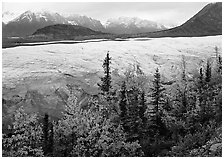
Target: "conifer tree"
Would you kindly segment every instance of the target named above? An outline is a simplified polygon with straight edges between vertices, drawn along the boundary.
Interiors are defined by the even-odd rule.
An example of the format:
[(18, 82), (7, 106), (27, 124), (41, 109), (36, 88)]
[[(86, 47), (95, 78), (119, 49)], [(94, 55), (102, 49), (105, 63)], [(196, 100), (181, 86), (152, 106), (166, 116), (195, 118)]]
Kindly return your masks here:
[(128, 132), (128, 129), (126, 125), (126, 121), (128, 113), (127, 110), (127, 101), (126, 92), (127, 94), (126, 90), (127, 92), (126, 87), (126, 85), (125, 80), (122, 84), (120, 94), (121, 92), (120, 97), (121, 99), (119, 103), (120, 110), (120, 114), (121, 124), (126, 132), (127, 130)]
[(218, 71), (222, 76), (222, 58), (220, 54), (218, 57), (218, 61), (219, 67)]
[(203, 95), (203, 88), (204, 82), (203, 71), (201, 67), (200, 69), (200, 74), (199, 78), (198, 87), (199, 101), (199, 107), (202, 107)]
[(138, 96), (140, 91), (139, 90), (139, 89), (134, 86), (132, 86), (132, 87), (128, 92), (128, 116), (126, 120), (126, 125), (128, 126), (129, 132), (128, 131), (130, 141), (135, 141), (140, 138), (139, 137), (140, 135), (142, 122), (140, 117), (139, 114), (139, 100)]
[(53, 155), (54, 145), (54, 134), (53, 125), (54, 124), (50, 123), (49, 128), (49, 143), (48, 141), (49, 149), (49, 156), (52, 156)]
[(208, 84), (210, 82), (211, 78), (211, 64), (209, 59), (208, 58), (207, 62), (205, 76), (205, 80)]
[(47, 156), (52, 155), (53, 151), (53, 125), (49, 120), (49, 115), (46, 113), (44, 117), (43, 124), (43, 151), (45, 156)]
[(185, 56), (182, 56), (182, 82), (181, 80), (183, 87), (183, 89), (181, 93), (181, 104), (182, 102), (181, 110), (181, 114), (184, 113), (186, 113), (187, 109), (187, 85), (186, 70), (186, 61)]
[(182, 55), (182, 81), (186, 82), (187, 78), (186, 80), (186, 59), (184, 55)]
[(152, 92), (152, 102), (151, 102), (154, 107), (155, 116), (157, 125), (158, 123), (158, 119), (160, 114), (161, 104), (165, 103), (164, 102), (163, 97), (163, 91), (165, 90), (162, 85), (161, 82), (159, 70), (157, 67), (155, 74), (154, 75), (153, 85)]
[(139, 115), (142, 120), (143, 124), (144, 125), (145, 125), (147, 118), (146, 118), (144, 113), (146, 112), (147, 106), (146, 107), (145, 93), (146, 92), (142, 91), (140, 99), (139, 108)]
[(121, 87), (121, 93), (120, 91), (121, 95), (120, 97), (121, 99), (119, 103), (121, 114), (120, 113), (121, 118), (124, 118), (127, 113), (127, 108), (126, 107), (127, 103), (126, 92), (126, 86), (125, 81), (124, 81)]
[(161, 83), (161, 78), (158, 67), (154, 75), (152, 91), (151, 97), (152, 99), (151, 103), (154, 107), (152, 113), (151, 111), (152, 122), (150, 127), (152, 126), (154, 133), (153, 133), (156, 145), (157, 143), (158, 145), (159, 135), (164, 127), (164, 125), (161, 118), (162, 114), (162, 110), (164, 102), (164, 100), (163, 91), (165, 90)]
[(215, 48), (215, 52), (216, 56), (215, 54), (216, 58), (217, 72), (221, 74), (222, 74), (222, 58), (220, 54), (219, 53), (217, 45)]
[(172, 107), (171, 106), (169, 97), (166, 97), (165, 100), (163, 107), (163, 109), (167, 111), (168, 112), (172, 110)]
[(197, 90), (198, 88), (198, 97), (199, 101), (200, 113), (200, 118), (203, 122), (204, 116), (205, 118), (206, 108), (206, 98), (207, 98), (206, 96), (204, 82), (205, 84), (204, 79), (205, 81), (202, 68), (200, 68), (198, 83)]
[(47, 113), (46, 113), (44, 117), (43, 124), (43, 147), (44, 155), (46, 156), (48, 153), (48, 136), (49, 122), (49, 117)]
[(101, 78), (101, 82), (103, 83), (99, 84), (98, 84), (100, 88), (103, 93), (109, 93), (109, 91), (111, 87), (111, 74), (110, 70), (111, 58), (109, 55), (109, 51), (108, 51), (105, 60), (104, 58), (104, 62), (102, 66), (103, 66), (104, 70), (104, 77)]

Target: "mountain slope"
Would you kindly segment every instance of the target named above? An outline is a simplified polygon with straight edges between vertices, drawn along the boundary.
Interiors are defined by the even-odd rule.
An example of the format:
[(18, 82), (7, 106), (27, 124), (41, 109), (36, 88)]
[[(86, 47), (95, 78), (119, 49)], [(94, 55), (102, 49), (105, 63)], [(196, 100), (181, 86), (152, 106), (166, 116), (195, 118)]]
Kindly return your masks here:
[(183, 24), (177, 27), (170, 29), (162, 31), (160, 31), (152, 33), (147, 33), (146, 35), (149, 37), (161, 37), (170, 36), (174, 37), (187, 36), (202, 36), (221, 35), (222, 33), (222, 3), (220, 2), (216, 3), (211, 3), (207, 5), (195, 15), (186, 22)]
[(106, 24), (105, 26), (106, 32), (110, 33), (119, 34), (133, 34), (149, 32), (157, 31), (167, 29), (166, 27), (162, 25), (152, 21), (147, 20), (143, 20), (139, 18), (135, 17), (134, 18), (126, 17), (120, 17), (116, 19), (109, 19)]
[(37, 30), (33, 35), (42, 35), (56, 39), (72, 39), (77, 36), (84, 36), (97, 35), (104, 34), (104, 33), (91, 30), (91, 29), (76, 25), (75, 25), (57, 24), (55, 25), (53, 25), (42, 28)]

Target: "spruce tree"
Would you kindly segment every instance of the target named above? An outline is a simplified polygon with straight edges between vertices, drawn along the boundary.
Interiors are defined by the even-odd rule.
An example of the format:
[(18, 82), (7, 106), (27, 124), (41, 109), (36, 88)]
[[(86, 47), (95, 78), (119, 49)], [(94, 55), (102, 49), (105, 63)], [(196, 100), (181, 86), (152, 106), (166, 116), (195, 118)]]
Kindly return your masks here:
[(121, 99), (119, 103), (120, 111), (120, 116), (121, 124), (126, 132), (128, 131), (128, 128), (126, 124), (127, 114), (127, 99), (126, 95), (127, 91), (126, 89), (126, 85), (125, 80), (122, 84), (120, 94), (120, 99)]
[(46, 113), (44, 117), (43, 124), (43, 147), (44, 155), (45, 157), (48, 153), (48, 142), (49, 138), (48, 140), (49, 135), (48, 137), (49, 123), (49, 115)]
[(50, 123), (49, 128), (49, 139), (48, 146), (49, 152), (49, 156), (52, 156), (53, 155), (54, 145), (54, 134), (53, 125), (54, 124)]
[(183, 89), (181, 93), (181, 105), (182, 103), (181, 110), (181, 114), (186, 113), (187, 109), (187, 85), (186, 70), (186, 61), (185, 56), (182, 56), (182, 82), (181, 80), (183, 87)]
[(147, 108), (146, 103), (145, 97), (145, 93), (146, 92), (142, 91), (140, 99), (139, 108), (139, 115), (142, 120), (143, 124), (144, 125), (145, 125), (147, 118), (145, 116), (145, 112)]
[(140, 117), (139, 114), (139, 99), (138, 97), (139, 93), (139, 89), (134, 86), (128, 91), (128, 116), (126, 120), (126, 125), (127, 125), (129, 130), (128, 134), (130, 142), (131, 141), (135, 141), (139, 139), (140, 135), (142, 122)]
[(217, 72), (220, 74), (222, 74), (222, 58), (220, 54), (219, 53), (217, 45), (215, 48), (216, 64), (217, 66), (216, 65), (217, 69)]
[(206, 67), (205, 80), (208, 84), (209, 83), (211, 79), (211, 64), (209, 59), (208, 58)]
[(220, 54), (218, 57), (218, 62), (219, 68), (218, 66), (218, 71), (222, 76), (222, 58)]
[(165, 97), (165, 101), (163, 105), (163, 109), (167, 111), (168, 112), (170, 112), (172, 109), (170, 102), (170, 101), (169, 97)]
[(203, 90), (204, 82), (203, 71), (201, 67), (200, 69), (200, 73), (198, 85), (198, 89), (199, 101), (199, 107), (201, 108), (202, 107), (203, 95)]
[(43, 148), (44, 156), (51, 156), (53, 152), (53, 125), (49, 120), (49, 116), (46, 112), (44, 117), (43, 124)]
[(200, 72), (199, 72), (200, 74), (198, 80), (198, 87), (197, 85), (198, 93), (199, 104), (200, 110), (200, 118), (202, 122), (204, 118), (206, 111), (205, 113), (206, 103), (206, 94), (204, 88), (205, 88), (204, 83), (205, 83), (204, 81), (204, 77), (202, 68), (200, 68)]
[(98, 85), (103, 93), (109, 93), (109, 91), (111, 87), (111, 74), (110, 70), (111, 58), (109, 55), (109, 51), (108, 51), (105, 60), (104, 58), (104, 62), (102, 66), (103, 66), (104, 70), (104, 77), (101, 78), (101, 82), (103, 83), (99, 84)]
[(162, 110), (164, 102), (163, 95), (163, 91), (165, 90), (162, 85), (161, 82), (161, 78), (158, 67), (154, 75), (153, 83), (153, 87), (151, 88), (152, 92), (151, 97), (151, 103), (153, 106), (153, 110), (151, 112), (151, 122), (150, 126), (152, 131), (153, 131), (152, 135), (153, 135), (155, 142), (156, 146), (158, 144), (159, 136), (162, 132), (164, 127), (164, 125), (162, 121), (161, 114), (162, 116)]
[(152, 92), (152, 100), (151, 104), (154, 106), (154, 110), (155, 114), (156, 122), (158, 125), (158, 119), (160, 115), (160, 111), (161, 105), (162, 104), (164, 103), (163, 96), (163, 91), (165, 90), (162, 85), (161, 83), (161, 79), (158, 67), (154, 75), (153, 85)]
[(182, 55), (182, 81), (186, 82), (187, 78), (186, 80), (186, 60), (184, 55)]
[(143, 90), (140, 95), (139, 108), (139, 116), (141, 120), (140, 130), (139, 132), (141, 136), (141, 138), (144, 138), (148, 131), (147, 128), (148, 130), (147, 125), (147, 118), (145, 117), (145, 113), (147, 109), (147, 107), (145, 97), (145, 93)]
[(121, 92), (120, 90), (121, 96), (120, 97), (121, 99), (119, 103), (119, 105), (121, 113), (120, 114), (121, 118), (124, 118), (127, 113), (127, 108), (126, 107), (127, 103), (126, 92), (126, 86), (125, 81), (124, 81), (121, 87)]

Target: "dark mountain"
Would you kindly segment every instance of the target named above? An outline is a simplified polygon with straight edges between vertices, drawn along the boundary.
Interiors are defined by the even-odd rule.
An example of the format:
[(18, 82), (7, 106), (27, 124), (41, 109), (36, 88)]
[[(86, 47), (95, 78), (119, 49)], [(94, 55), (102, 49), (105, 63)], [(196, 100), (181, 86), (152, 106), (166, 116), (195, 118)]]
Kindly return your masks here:
[(37, 30), (33, 35), (38, 36), (46, 36), (55, 39), (73, 39), (78, 36), (85, 36), (98, 35), (105, 34), (105, 33), (94, 31), (88, 28), (76, 25), (75, 25), (57, 24), (56, 25), (48, 26)]
[(162, 30), (168, 29), (166, 27), (162, 25), (152, 21), (146, 20), (141, 19), (136, 17), (120, 17), (116, 19), (109, 19), (106, 24), (105, 26), (106, 32), (116, 34), (135, 34), (139, 33), (152, 32)]
[(211, 3), (207, 5), (195, 15), (186, 22), (183, 24), (177, 27), (170, 29), (167, 30), (150, 33), (144, 34), (150, 37), (164, 37), (169, 36), (174, 37), (187, 36), (191, 37), (192, 36), (204, 36), (221, 35), (222, 33), (222, 4), (223, 3), (220, 2), (216, 3)]

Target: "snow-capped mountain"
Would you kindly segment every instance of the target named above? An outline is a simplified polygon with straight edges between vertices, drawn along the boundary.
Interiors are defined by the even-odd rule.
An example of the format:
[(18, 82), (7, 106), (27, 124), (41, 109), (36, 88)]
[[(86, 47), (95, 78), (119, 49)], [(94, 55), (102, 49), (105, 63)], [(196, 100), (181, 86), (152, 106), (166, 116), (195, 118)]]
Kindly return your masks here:
[(63, 24), (67, 23), (67, 22), (64, 17), (63, 18), (60, 14), (56, 13), (46, 12), (47, 11), (41, 12), (35, 12), (27, 11), (25, 12), (11, 22), (15, 22), (23, 23), (30, 22), (44, 22), (61, 23)]
[(64, 17), (57, 13), (54, 13), (46, 11), (38, 12), (26, 11), (14, 19), (8, 22), (8, 24), (4, 25), (3, 30), (3, 36), (21, 36), (32, 35), (36, 30), (50, 25), (59, 24), (64, 24), (79, 25), (85, 27), (87, 27), (95, 31), (104, 31), (104, 28), (100, 21), (90, 18), (86, 16), (77, 16), (79, 15), (74, 16)]
[(67, 17), (66, 18), (67, 22), (72, 25), (78, 25), (89, 28), (95, 31), (105, 31), (105, 28), (104, 27), (99, 20), (96, 20), (86, 16), (82, 16), (77, 14), (72, 14), (74, 15), (71, 15)]
[[(108, 33), (121, 34), (132, 34), (149, 32), (163, 30), (167, 28), (163, 25), (159, 24), (155, 22), (134, 17), (135, 18), (121, 17), (117, 19), (109, 19), (105, 25), (105, 26), (102, 25), (100, 21), (89, 17), (75, 14), (71, 15), (63, 16), (57, 13), (55, 13), (47, 11), (42, 11), (38, 12), (26, 11), (17, 17), (7, 23), (3, 27), (3, 36), (23, 36), (32, 35), (36, 30), (50, 25), (59, 24), (63, 24), (78, 25), (84, 27), (89, 28), (95, 31), (99, 31)], [(5, 13), (4, 16), (6, 15)]]
[(14, 19), (8, 22), (3, 28), (3, 36), (23, 36), (30, 35), (38, 29), (49, 25), (58, 24), (63, 24), (67, 23), (67, 22), (64, 17), (63, 17), (57, 13), (43, 12), (36, 12), (26, 11)]
[(111, 33), (120, 34), (132, 34), (148, 32), (157, 31), (166, 29), (166, 27), (165, 26), (152, 21), (147, 20), (138, 18), (136, 17), (120, 17), (116, 19), (110, 19), (106, 22), (105, 27), (107, 32)]
[(16, 14), (8, 11), (4, 12), (2, 14), (2, 21), (4, 24), (8, 24), (7, 23), (15, 18), (16, 18)]

